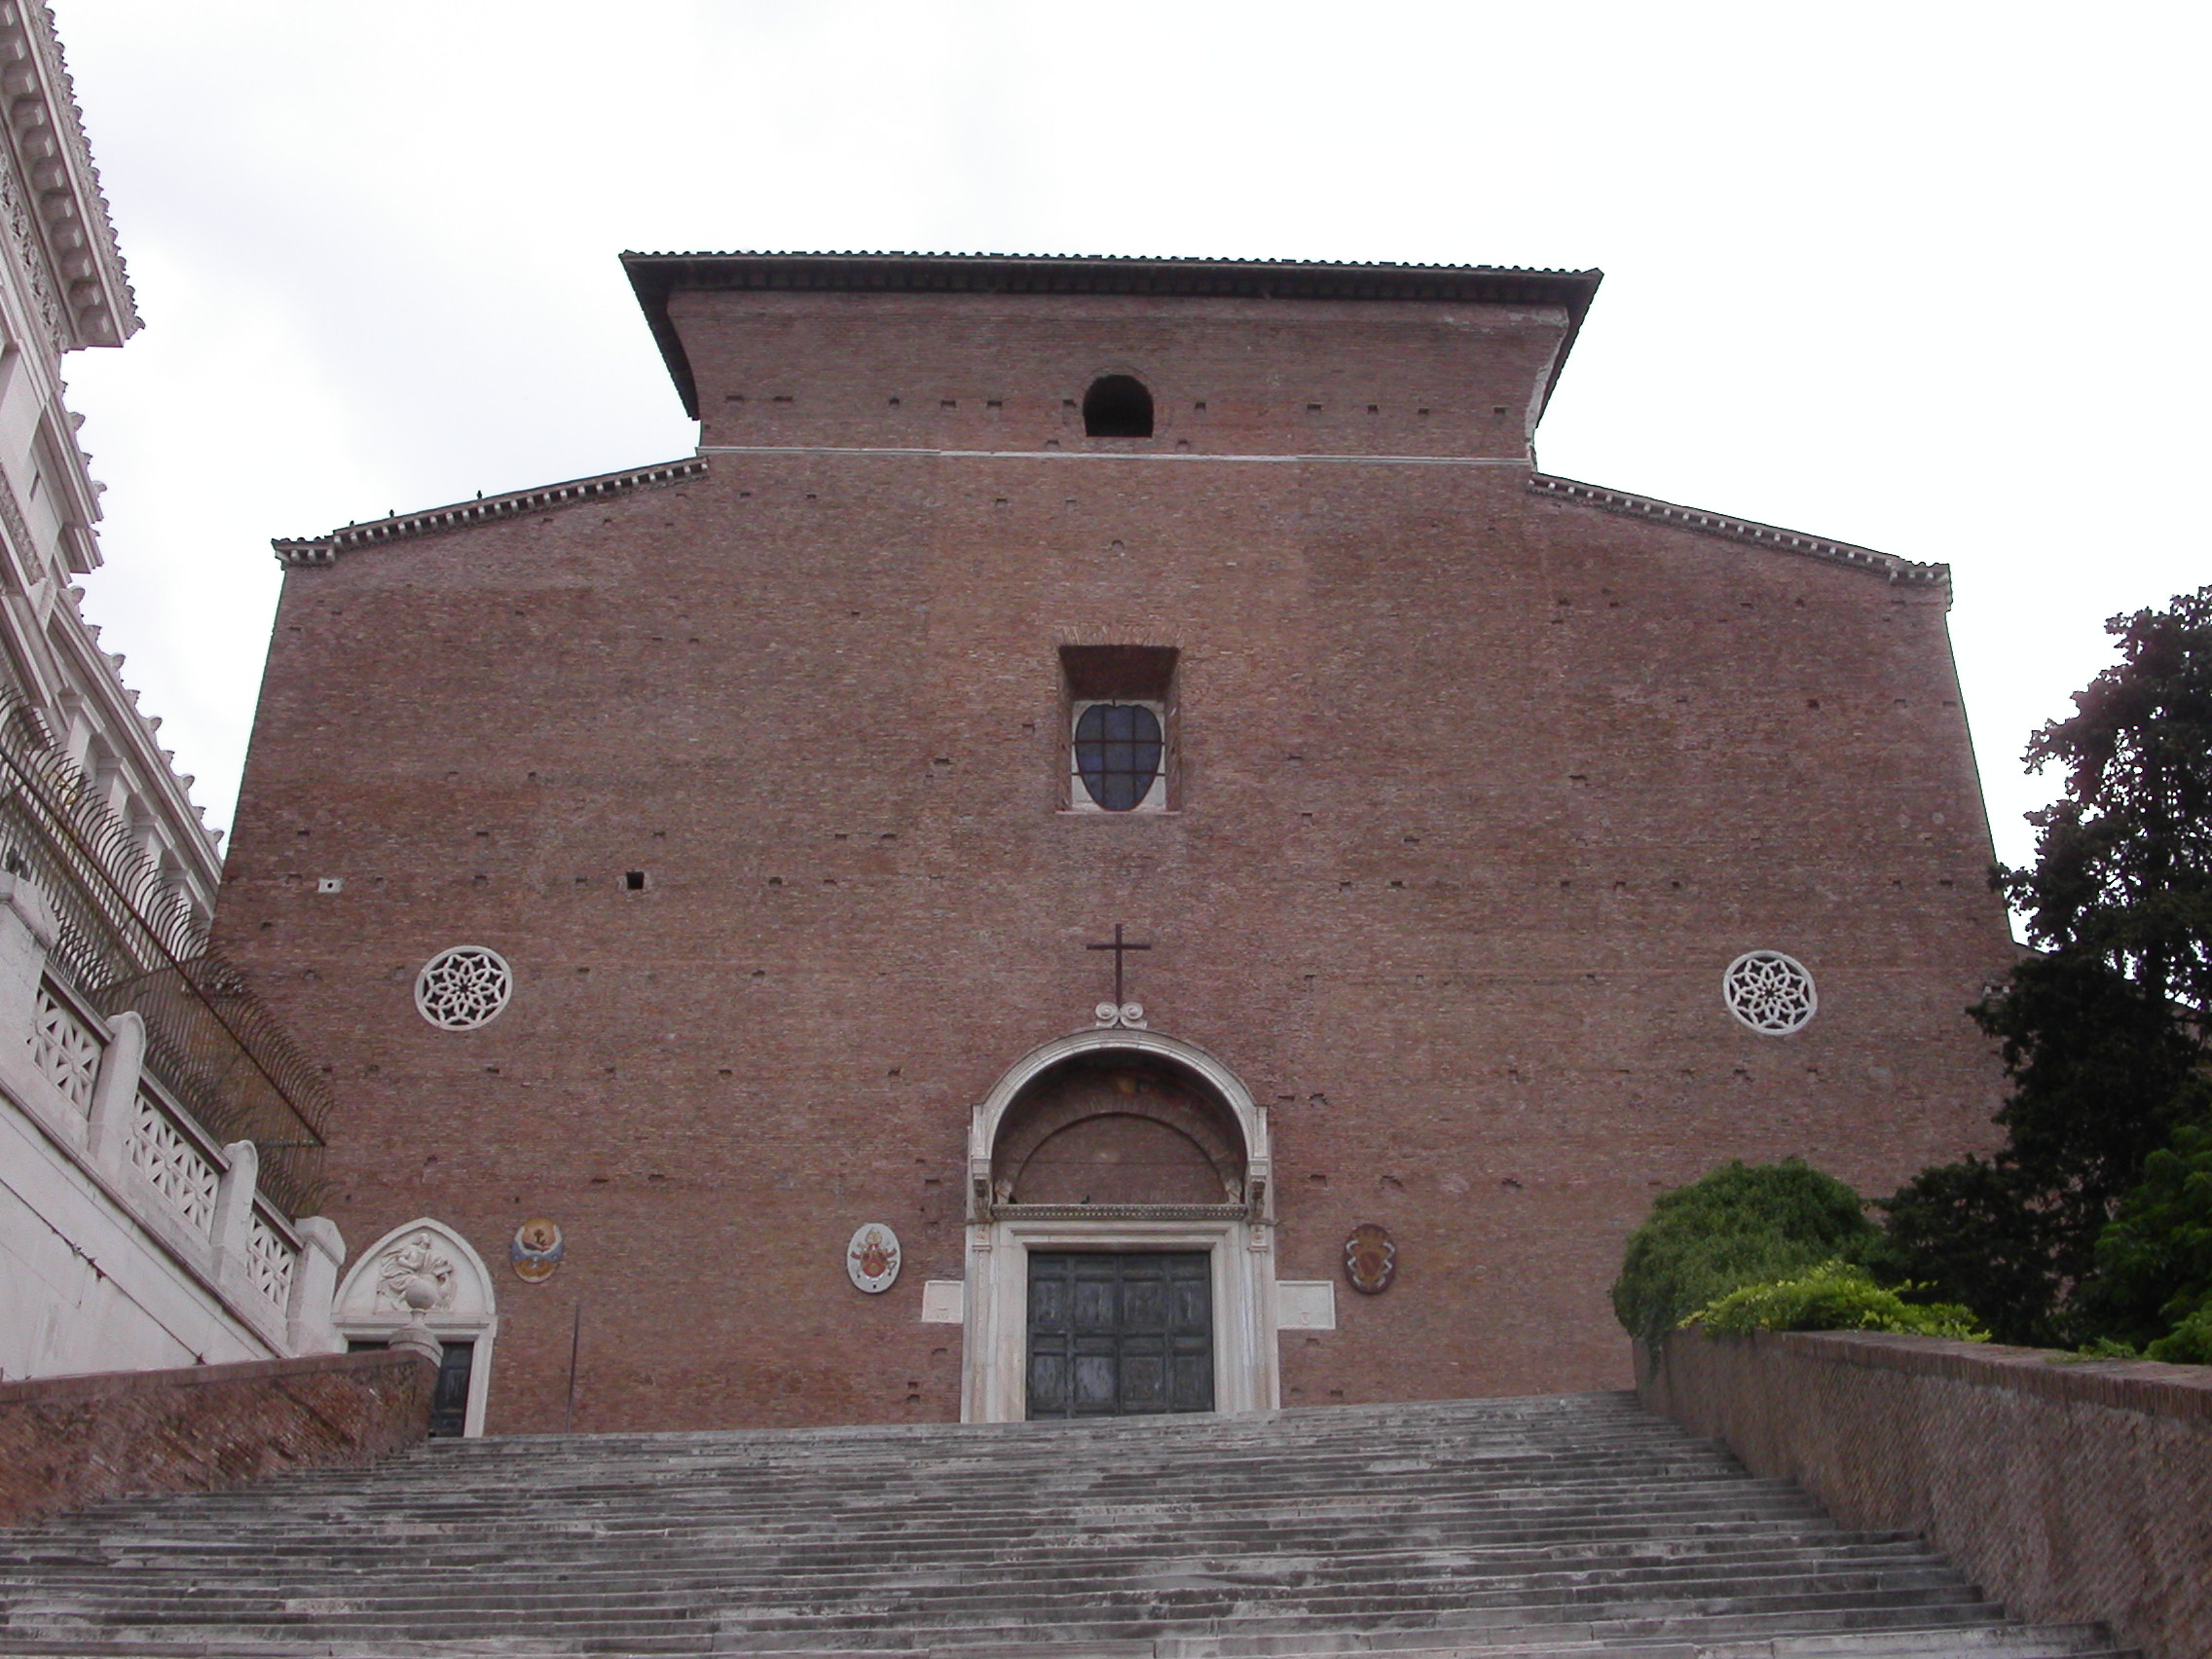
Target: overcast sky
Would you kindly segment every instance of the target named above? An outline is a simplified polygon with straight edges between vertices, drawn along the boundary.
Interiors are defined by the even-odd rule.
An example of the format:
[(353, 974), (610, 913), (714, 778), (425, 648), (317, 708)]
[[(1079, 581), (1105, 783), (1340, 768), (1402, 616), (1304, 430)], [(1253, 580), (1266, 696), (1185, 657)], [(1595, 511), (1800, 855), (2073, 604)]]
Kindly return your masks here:
[(559, 3), (53, 0), (146, 327), (125, 350), (79, 352), (67, 370), (109, 515), (88, 605), (217, 825), (229, 823), (278, 579), (268, 538), (687, 454), (694, 440), (618, 267), (619, 250), (875, 249), (1274, 257), (1604, 268), (1606, 277), (1538, 438), (1545, 470), (1954, 566), (1952, 629), (2001, 855), (2029, 856), (2021, 813), (2050, 792), (2017, 764), (2025, 737), (2112, 657), (2102, 619), (2212, 580), (2200, 489), (2212, 369), (2204, 287), (2207, 9), (2199, 5), (1889, 5), (1114, 3)]

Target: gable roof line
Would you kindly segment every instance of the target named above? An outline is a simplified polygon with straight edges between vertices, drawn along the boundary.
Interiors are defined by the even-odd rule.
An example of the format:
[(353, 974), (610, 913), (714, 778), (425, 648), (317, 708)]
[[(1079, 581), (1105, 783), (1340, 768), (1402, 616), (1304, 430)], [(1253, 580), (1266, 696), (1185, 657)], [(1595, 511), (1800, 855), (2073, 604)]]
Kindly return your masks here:
[(668, 315), (670, 294), (683, 289), (877, 293), (1087, 295), (1553, 305), (1568, 314), (1567, 337), (1549, 368), (1544, 396), (1548, 399), (1604, 273), (1507, 267), (1082, 255), (975, 255), (896, 253), (631, 252), (620, 258), (688, 416), (700, 419), (694, 376), (686, 351)]
[(1527, 488), (1530, 493), (1603, 510), (1858, 569), (1885, 576), (1891, 585), (1939, 589), (1949, 596), (1952, 571), (1947, 564), (1922, 564), (1874, 550), (1591, 485), (1538, 472), (1530, 475)]
[(460, 530), (590, 500), (630, 494), (643, 489), (665, 487), (706, 476), (709, 462), (695, 456), (672, 462), (590, 477), (409, 514), (400, 514), (308, 538), (273, 538), (272, 546), (278, 563), (288, 568), (330, 565), (343, 553), (390, 541)]

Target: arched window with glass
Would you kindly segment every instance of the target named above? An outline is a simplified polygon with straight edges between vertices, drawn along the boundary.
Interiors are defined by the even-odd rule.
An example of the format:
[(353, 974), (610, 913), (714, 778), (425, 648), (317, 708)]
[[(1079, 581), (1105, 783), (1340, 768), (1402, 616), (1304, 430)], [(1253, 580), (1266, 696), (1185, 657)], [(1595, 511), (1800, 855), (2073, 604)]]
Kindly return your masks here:
[(1122, 814), (1168, 811), (1172, 763), (1172, 690), (1176, 651), (1171, 647), (1125, 645), (1062, 647), (1067, 730), (1067, 811)]

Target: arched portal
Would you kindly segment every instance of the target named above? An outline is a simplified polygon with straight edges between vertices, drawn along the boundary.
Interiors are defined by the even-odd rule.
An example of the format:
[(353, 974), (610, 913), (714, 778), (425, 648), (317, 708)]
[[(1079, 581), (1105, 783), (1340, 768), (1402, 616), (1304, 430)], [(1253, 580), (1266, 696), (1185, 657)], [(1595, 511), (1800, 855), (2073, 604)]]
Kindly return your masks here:
[[(1273, 1301), (1272, 1160), (1265, 1112), (1228, 1066), (1197, 1047), (1150, 1030), (1112, 1026), (1046, 1043), (1012, 1066), (971, 1117), (963, 1400), (964, 1420), (1210, 1409), (1231, 1412), (1273, 1409), (1278, 1398)], [(1105, 1331), (1085, 1309), (1134, 1309), (1129, 1327)]]
[(422, 1217), (387, 1234), (359, 1256), (342, 1281), (332, 1304), (332, 1321), (350, 1348), (385, 1346), (410, 1323), (413, 1311), (400, 1293), (410, 1279), (434, 1287), (434, 1297), (423, 1316), (430, 1334), (440, 1344), (444, 1356), (433, 1413), (433, 1435), (481, 1435), (484, 1424), (493, 1346), (498, 1326), (493, 1276), (479, 1255), (458, 1230), (429, 1217)]

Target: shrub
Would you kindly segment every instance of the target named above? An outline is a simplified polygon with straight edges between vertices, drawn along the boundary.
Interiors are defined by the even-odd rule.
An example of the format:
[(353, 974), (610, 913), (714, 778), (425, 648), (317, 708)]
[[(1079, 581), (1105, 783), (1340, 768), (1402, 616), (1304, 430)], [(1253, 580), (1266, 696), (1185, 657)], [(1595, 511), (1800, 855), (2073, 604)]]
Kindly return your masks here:
[(1656, 1199), (1651, 1215), (1630, 1237), (1612, 1299), (1617, 1317), (1630, 1334), (1653, 1350), (1685, 1317), (1740, 1286), (1787, 1278), (1831, 1260), (1861, 1261), (1880, 1236), (1855, 1191), (1793, 1158), (1775, 1164), (1750, 1165), (1736, 1160)]
[(1828, 1260), (1794, 1277), (1741, 1287), (1717, 1299), (1683, 1321), (1714, 1335), (1746, 1335), (1758, 1330), (1840, 1330), (1885, 1332), (1973, 1341), (1989, 1340), (1968, 1309), (1956, 1304), (1910, 1304), (1894, 1289), (1880, 1286), (1863, 1268), (1839, 1260)]
[(2097, 1275), (2085, 1288), (2083, 1301), (2105, 1330), (2139, 1346), (2181, 1338), (2181, 1327), (2212, 1312), (2212, 1124), (2180, 1127), (2169, 1147), (2153, 1153), (2144, 1162), (2142, 1182), (2127, 1196), (2096, 1243)]
[(2149, 1345), (2146, 1357), (2163, 1362), (2212, 1366), (2212, 1306), (2207, 1306), (2179, 1323), (2169, 1335)]

